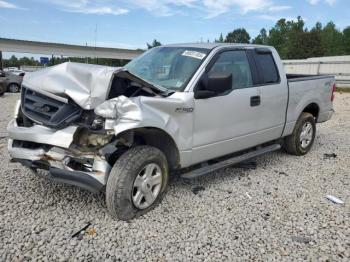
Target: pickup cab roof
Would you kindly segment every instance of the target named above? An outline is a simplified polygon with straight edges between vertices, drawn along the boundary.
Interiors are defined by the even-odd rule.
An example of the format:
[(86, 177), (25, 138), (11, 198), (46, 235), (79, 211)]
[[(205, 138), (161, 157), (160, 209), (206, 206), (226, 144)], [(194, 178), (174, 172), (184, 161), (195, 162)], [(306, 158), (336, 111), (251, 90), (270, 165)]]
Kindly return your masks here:
[(200, 48), (207, 49), (211, 50), (218, 47), (227, 48), (231, 47), (242, 48), (261, 48), (263, 47), (268, 48), (272, 48), (272, 47), (264, 45), (243, 44), (240, 43), (185, 43), (181, 44), (175, 44), (165, 45), (161, 47), (181, 47), (196, 48)]

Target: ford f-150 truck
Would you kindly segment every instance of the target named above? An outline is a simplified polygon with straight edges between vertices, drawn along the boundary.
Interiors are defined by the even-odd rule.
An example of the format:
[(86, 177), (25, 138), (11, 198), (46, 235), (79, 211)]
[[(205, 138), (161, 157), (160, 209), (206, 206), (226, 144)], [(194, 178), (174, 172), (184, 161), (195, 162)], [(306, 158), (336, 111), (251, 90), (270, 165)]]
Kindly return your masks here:
[(334, 76), (286, 75), (276, 49), (265, 46), (234, 44), (180, 44), (153, 48), (133, 60), (122, 68), (116, 68), (74, 63), (65, 63), (36, 72), (25, 77), (22, 87), (21, 98), (16, 107), (14, 119), (8, 125), (9, 142), (8, 149), (13, 161), (19, 162), (36, 174), (57, 181), (79, 186), (94, 192), (106, 191), (106, 203), (111, 216), (124, 220), (129, 220), (151, 210), (160, 202), (167, 188), (169, 176), (175, 170), (188, 180), (283, 147), (290, 154), (301, 156), (306, 154), (313, 145), (316, 132), (316, 124), (330, 119), (332, 115), (335, 81)]

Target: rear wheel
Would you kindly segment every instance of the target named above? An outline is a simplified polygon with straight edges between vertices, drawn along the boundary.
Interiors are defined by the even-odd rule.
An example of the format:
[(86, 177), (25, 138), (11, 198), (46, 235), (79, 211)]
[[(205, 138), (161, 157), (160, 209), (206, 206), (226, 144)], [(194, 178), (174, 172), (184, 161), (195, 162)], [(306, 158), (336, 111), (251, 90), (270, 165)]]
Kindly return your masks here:
[(8, 91), (12, 93), (16, 93), (19, 92), (19, 87), (16, 83), (12, 83), (8, 85)]
[(294, 129), (293, 134), (285, 138), (284, 149), (290, 154), (299, 156), (307, 154), (310, 150), (314, 142), (315, 137), (316, 133), (316, 125), (314, 116), (312, 114), (304, 112), (299, 118)]
[(158, 205), (164, 194), (168, 184), (168, 165), (165, 155), (159, 149), (148, 146), (137, 146), (129, 150), (120, 157), (116, 162), (108, 178), (106, 192), (106, 201), (107, 207), (111, 215), (122, 220), (129, 220), (148, 212)]

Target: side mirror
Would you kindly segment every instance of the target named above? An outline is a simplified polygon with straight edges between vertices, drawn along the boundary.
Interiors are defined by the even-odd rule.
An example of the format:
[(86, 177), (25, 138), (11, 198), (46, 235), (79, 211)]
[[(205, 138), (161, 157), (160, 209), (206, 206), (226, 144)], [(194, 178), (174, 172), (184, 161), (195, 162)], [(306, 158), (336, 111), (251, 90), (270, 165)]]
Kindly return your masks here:
[(218, 94), (216, 92), (207, 90), (197, 90), (195, 93), (194, 98), (197, 99), (205, 99), (213, 97), (214, 97)]
[(197, 90), (195, 93), (195, 98), (198, 99), (205, 99), (216, 96), (217, 95), (223, 93), (232, 89), (232, 84), (233, 80), (232, 73), (228, 74), (220, 73), (212, 73), (202, 79), (202, 85), (203, 89), (201, 90)]
[(6, 76), (5, 72), (0, 72), (0, 77), (6, 77)]

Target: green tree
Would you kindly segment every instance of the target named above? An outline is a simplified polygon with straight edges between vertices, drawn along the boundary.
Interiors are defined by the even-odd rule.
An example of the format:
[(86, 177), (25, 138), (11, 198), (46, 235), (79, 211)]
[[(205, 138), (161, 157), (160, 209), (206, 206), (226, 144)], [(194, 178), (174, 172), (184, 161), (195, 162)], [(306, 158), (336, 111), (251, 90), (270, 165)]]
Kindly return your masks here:
[(262, 29), (261, 29), (259, 34), (256, 38), (255, 37), (252, 41), (253, 44), (264, 45), (268, 44), (268, 39), (267, 32), (265, 28), (264, 28)]
[(350, 55), (350, 26), (346, 28), (343, 31), (343, 46), (344, 54), (346, 55)]
[(20, 65), (18, 60), (16, 56), (14, 55), (12, 55), (8, 61), (10, 67), (19, 67)]
[(227, 34), (225, 41), (225, 42), (230, 43), (250, 43), (250, 36), (246, 29), (242, 28), (239, 28)]
[(306, 56), (307, 58), (312, 57), (319, 57), (324, 56), (325, 51), (321, 44), (321, 42), (322, 24), (318, 21), (315, 26), (311, 29), (311, 31), (306, 33), (305, 40)]
[(155, 47), (163, 45), (160, 43), (162, 42), (160, 42), (155, 39), (154, 39), (152, 43), (151, 44), (147, 43), (147, 48), (150, 49), (154, 48)]
[(221, 32), (219, 39), (217, 39), (219, 40), (215, 39), (215, 43), (223, 43), (224, 42), (224, 38), (222, 33)]
[(304, 29), (305, 24), (302, 18), (299, 16), (296, 21), (287, 21), (286, 24), (286, 40), (287, 40), (283, 45), (285, 46), (286, 54), (286, 58), (289, 59), (302, 59), (307, 58), (307, 54), (308, 50), (305, 46), (305, 40), (307, 40), (307, 33)]
[(344, 54), (343, 45), (343, 37), (342, 32), (341, 32), (337, 29), (335, 24), (333, 22), (329, 22), (323, 29), (321, 33), (321, 45), (325, 52), (324, 56), (333, 56), (340, 55)]
[[(296, 21), (288, 21), (285, 19), (280, 19), (276, 24), (270, 31), (266, 42), (270, 45), (275, 47), (279, 53), (282, 59), (302, 59), (307, 58), (313, 56), (319, 56), (323, 54), (323, 50), (320, 45), (321, 37), (322, 25), (318, 23), (310, 32), (305, 26), (305, 21), (299, 16)], [(261, 42), (259, 35), (256, 39)]]
[(279, 53), (282, 59), (286, 59), (287, 58), (288, 48), (286, 45), (288, 38), (287, 34), (288, 30), (287, 28), (286, 19), (282, 19), (278, 20), (276, 24), (273, 28), (271, 28), (269, 32), (268, 45), (270, 45), (276, 48), (276, 49)]
[(315, 57), (319, 57), (323, 56), (324, 52), (322, 47), (320, 44), (321, 39), (320, 35), (317, 31), (313, 30), (310, 31), (306, 30), (302, 36), (301, 42), (302, 48), (301, 56), (297, 56), (293, 57), (292, 55), (291, 59), (300, 58), (304, 59), (306, 58)]

